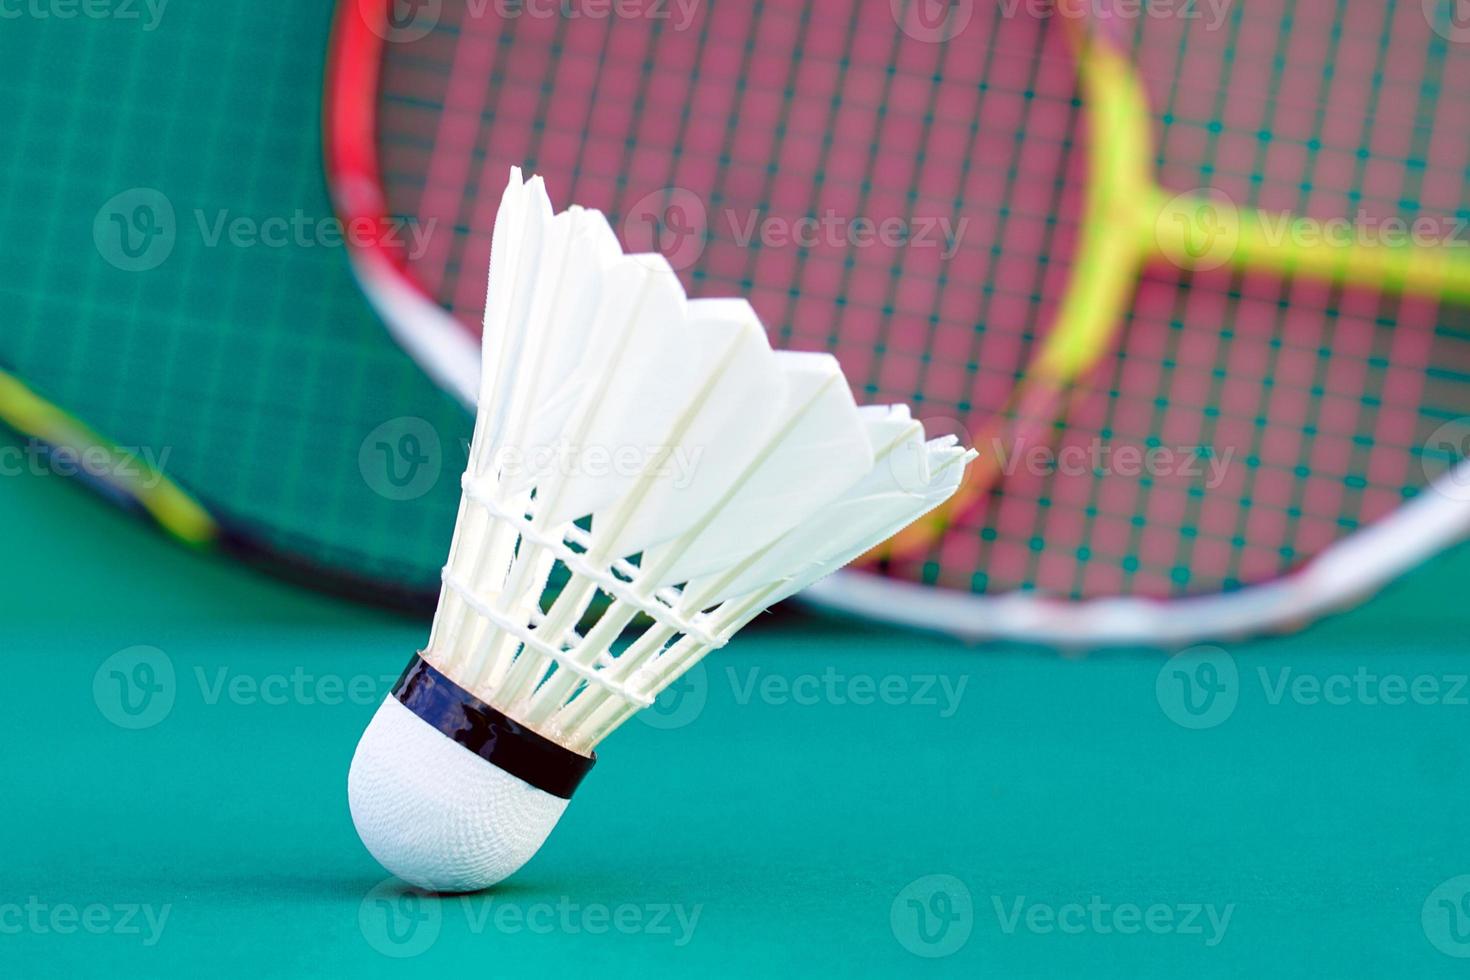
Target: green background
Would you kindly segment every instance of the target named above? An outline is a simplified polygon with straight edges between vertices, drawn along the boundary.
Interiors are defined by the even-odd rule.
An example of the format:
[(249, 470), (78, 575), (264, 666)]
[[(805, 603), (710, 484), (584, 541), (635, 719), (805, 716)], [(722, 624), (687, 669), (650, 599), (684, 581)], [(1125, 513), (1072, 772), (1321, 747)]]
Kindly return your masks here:
[[(1465, 551), (1437, 561), (1367, 606), (1294, 637), (1229, 648), (1240, 675), (1234, 711), (1205, 730), (1180, 727), (1155, 692), (1162, 660), (1143, 651), (1068, 659), (1047, 651), (981, 647), (787, 613), (753, 626), (706, 666), (703, 710), (666, 713), (678, 729), (632, 722), (604, 745), (600, 762), (541, 855), (489, 899), (388, 899), (394, 933), (377, 902), (384, 875), (356, 840), (344, 798), (346, 766), (375, 699), (425, 637), (427, 626), (311, 595), (169, 544), (52, 476), (0, 479), (0, 523), (7, 528), (4, 725), (6, 806), (0, 809), (0, 928), (28, 901), (52, 908), (140, 904), (170, 911), (160, 935), (0, 931), (0, 974), (8, 976), (422, 976), (484, 971), (484, 975), (929, 975), (1030, 977), (1459, 976), (1466, 964), (1437, 950), (1420, 919), (1433, 889), (1470, 869), (1464, 840), (1466, 704), (1311, 704), (1268, 696), (1282, 669), (1318, 678), (1357, 672), (1438, 679), (1444, 692), (1463, 674)], [(1231, 907), (1223, 939), (1209, 947), (1209, 934), (1066, 934), (1003, 926), (1015, 903), (1056, 907), (1096, 897), (1110, 904)], [(130, 731), (113, 723), (118, 704), (93, 684), (114, 653), (138, 645), (157, 647), (176, 672), (169, 710), (151, 727)], [(915, 693), (925, 674), (966, 685), (952, 716), (939, 705), (746, 695), (751, 678), (790, 683), (832, 670), (845, 679), (901, 677)], [(892, 905), (909, 883), (934, 874), (957, 878), (973, 899), (968, 938), (951, 955), (931, 960), (911, 918), (892, 923)], [(692, 930), (593, 933), (605, 915), (649, 915), (674, 906), (699, 915)], [(308, 685), (273, 704), (252, 693), (213, 696), (221, 677), (263, 687), (300, 674)], [(330, 703), (315, 693), (362, 676), (373, 695)], [(1470, 954), (1441, 928), (1440, 943)]]

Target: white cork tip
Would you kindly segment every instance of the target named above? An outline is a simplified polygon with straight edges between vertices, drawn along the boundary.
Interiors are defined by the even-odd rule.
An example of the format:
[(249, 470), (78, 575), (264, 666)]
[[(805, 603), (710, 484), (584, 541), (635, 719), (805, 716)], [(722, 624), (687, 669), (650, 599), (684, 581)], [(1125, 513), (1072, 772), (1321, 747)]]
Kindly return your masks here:
[(378, 710), (358, 743), (348, 777), (349, 806), (358, 834), (370, 853), (390, 872), (412, 885), (434, 892), (467, 892), (488, 888), (519, 870), (540, 848), (570, 802), (532, 786), (488, 762), (429, 725), (390, 695)]

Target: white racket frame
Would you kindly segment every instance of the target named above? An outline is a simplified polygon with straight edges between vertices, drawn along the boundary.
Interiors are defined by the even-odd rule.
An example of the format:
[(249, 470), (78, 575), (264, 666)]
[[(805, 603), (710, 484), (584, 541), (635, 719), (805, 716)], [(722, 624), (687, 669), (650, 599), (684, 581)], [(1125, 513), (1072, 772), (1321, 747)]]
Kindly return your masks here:
[(1066, 647), (1153, 646), (1174, 649), (1201, 642), (1291, 631), (1367, 599), (1385, 585), (1470, 535), (1470, 462), (1459, 463), (1394, 512), (1340, 540), (1286, 575), (1226, 593), (1165, 599), (1125, 596), (1076, 600), (1019, 592), (990, 596), (927, 586), (849, 570), (834, 574), (808, 588), (800, 597), (816, 605), (896, 625), (942, 632), (970, 641), (995, 639), (1042, 643)]

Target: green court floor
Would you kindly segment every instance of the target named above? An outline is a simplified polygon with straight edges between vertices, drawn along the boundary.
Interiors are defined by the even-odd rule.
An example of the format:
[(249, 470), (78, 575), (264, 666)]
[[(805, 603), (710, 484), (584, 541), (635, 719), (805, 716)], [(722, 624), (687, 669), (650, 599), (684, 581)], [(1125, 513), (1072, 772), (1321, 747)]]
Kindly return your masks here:
[(344, 775), (358, 733), (428, 626), (304, 593), (165, 543), (53, 477), (0, 479), (0, 521), (7, 528), (3, 628), (6, 807), (0, 808), (0, 976), (50, 976), (533, 975), (1160, 977), (1461, 975), (1470, 944), (1463, 915), (1470, 883), (1464, 828), (1467, 706), (1463, 552), (1438, 562), (1368, 606), (1295, 637), (1233, 647), (1172, 664), (1144, 651), (1069, 659), (1044, 650), (977, 647), (786, 612), (753, 627), (680, 691), (604, 744), (600, 762), (544, 851), (502, 890), (468, 899), (405, 895), (359, 846), (346, 807)]

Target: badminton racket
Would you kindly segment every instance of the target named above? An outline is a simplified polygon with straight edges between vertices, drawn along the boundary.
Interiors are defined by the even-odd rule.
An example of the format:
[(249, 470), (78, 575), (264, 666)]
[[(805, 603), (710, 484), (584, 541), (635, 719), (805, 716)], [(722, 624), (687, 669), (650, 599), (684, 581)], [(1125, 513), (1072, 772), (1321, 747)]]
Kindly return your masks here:
[(1358, 598), (1462, 536), (1468, 521), (1456, 425), (1470, 404), (1470, 353), (1461, 310), (1467, 293), (1464, 102), (1468, 55), (1421, 6), (1260, 2), (1161, 14), (1131, 6), (719, 3), (574, 18), (535, 7), (339, 4), (329, 86), (326, 161), (341, 213), (368, 221), (418, 220), (454, 230), (417, 257), (388, 246), (353, 251), (354, 270), (386, 321), (440, 383), (471, 400), (493, 207), (510, 164), (543, 174), (556, 197), (603, 208), (632, 247), (664, 251), (695, 295), (747, 295), (783, 346), (833, 350), (866, 398), (913, 400), (930, 426), (961, 431), (983, 453), (957, 503), (874, 557), (869, 569), (831, 577), (806, 596), (851, 612), (974, 637), (998, 635), (1063, 642), (1175, 642), (1287, 628)]

